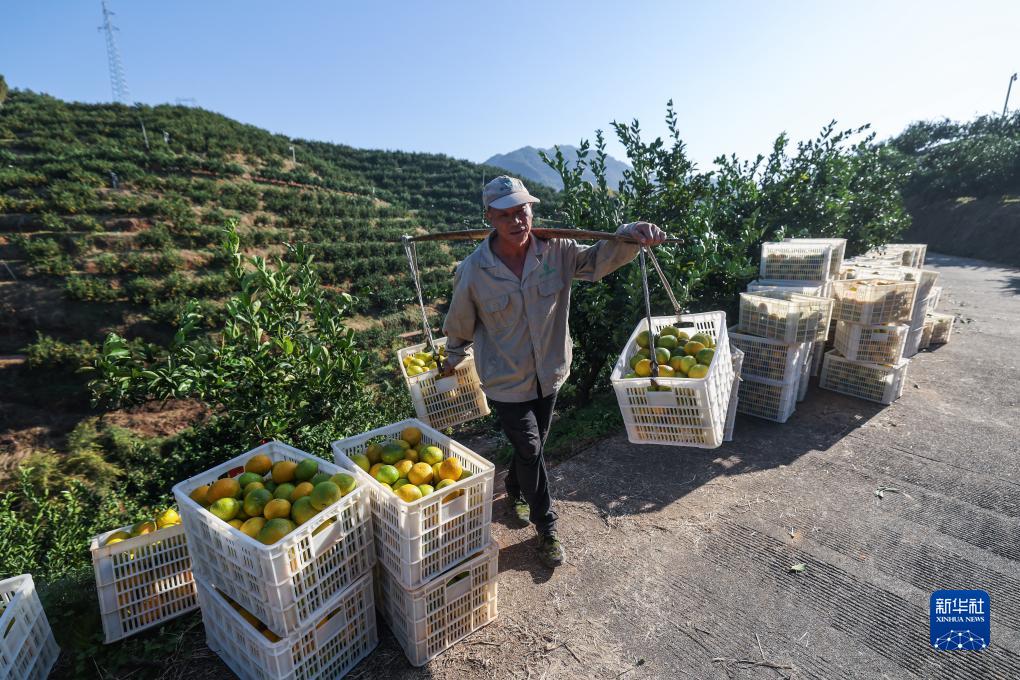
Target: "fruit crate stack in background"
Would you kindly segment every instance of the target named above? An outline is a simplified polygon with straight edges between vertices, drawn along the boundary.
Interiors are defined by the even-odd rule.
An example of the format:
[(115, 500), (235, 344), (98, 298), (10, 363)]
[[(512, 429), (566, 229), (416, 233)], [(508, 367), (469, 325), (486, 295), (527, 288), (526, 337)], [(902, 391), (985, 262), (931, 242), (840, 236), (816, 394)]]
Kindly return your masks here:
[[(915, 337), (919, 345), (925, 311), (938, 276), (937, 272), (922, 269), (924, 252), (923, 247), (907, 246), (901, 248), (890, 246), (844, 263), (839, 278), (832, 283), (833, 315), (836, 325), (832, 350), (825, 355), (819, 382), (820, 387), (887, 405), (901, 396), (908, 363), (908, 342)], [(921, 323), (917, 322), (919, 308)]]
[(344, 676), (378, 644), (372, 574), (375, 555), (368, 489), (340, 467), (275, 440), (177, 485), (173, 489), (187, 537), (195, 583), (209, 647), (241, 678), (265, 680)]
[(491, 522), (494, 464), (417, 419), (409, 419), (331, 444), (336, 462), (355, 476), (370, 494), (378, 565), (376, 569), (376, 598), (379, 611), (412, 664), (418, 667), (497, 617), (498, 550), (491, 540)]
[(832, 272), (839, 272), (845, 248), (845, 239), (790, 239), (783, 242), (763, 243), (759, 279), (750, 283), (740, 297), (739, 324), (729, 329), (730, 343), (743, 352), (739, 398), (737, 404), (738, 412), (784, 423), (795, 410), (797, 401), (805, 398), (812, 365), (812, 357), (823, 350), (829, 330), (832, 302), (828, 296)]

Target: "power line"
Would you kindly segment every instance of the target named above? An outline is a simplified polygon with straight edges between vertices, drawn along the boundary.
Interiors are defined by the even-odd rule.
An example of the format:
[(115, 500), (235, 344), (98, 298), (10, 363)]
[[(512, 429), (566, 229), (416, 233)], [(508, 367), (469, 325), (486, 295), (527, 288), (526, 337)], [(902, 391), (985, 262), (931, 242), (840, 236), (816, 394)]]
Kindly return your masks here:
[(112, 93), (115, 102), (129, 104), (130, 95), (122, 63), (115, 39), (115, 32), (120, 30), (112, 24), (111, 18), (115, 14), (108, 9), (106, 0), (101, 0), (104, 22), (98, 29), (105, 32), (109, 71)]

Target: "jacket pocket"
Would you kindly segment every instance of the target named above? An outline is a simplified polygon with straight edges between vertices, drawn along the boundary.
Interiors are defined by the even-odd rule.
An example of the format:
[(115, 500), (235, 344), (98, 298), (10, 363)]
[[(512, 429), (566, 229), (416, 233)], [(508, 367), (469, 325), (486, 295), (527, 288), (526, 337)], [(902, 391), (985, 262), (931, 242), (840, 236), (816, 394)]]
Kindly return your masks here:
[(481, 315), (483, 324), (491, 330), (501, 330), (510, 326), (513, 322), (513, 316), (512, 307), (509, 294), (504, 294), (489, 299), (481, 303)]

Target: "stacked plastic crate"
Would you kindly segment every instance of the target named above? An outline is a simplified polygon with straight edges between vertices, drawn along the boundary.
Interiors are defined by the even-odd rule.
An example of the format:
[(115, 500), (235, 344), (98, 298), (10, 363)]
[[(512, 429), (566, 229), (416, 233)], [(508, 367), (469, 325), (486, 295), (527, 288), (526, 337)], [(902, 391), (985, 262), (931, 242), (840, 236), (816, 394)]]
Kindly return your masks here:
[[(409, 419), (331, 444), (337, 464), (349, 471), (370, 494), (378, 562), (376, 569), (376, 600), (379, 611), (413, 665), (420, 666), (471, 633), (493, 621), (497, 615), (498, 550), (490, 535), (494, 466), (490, 462), (417, 419)], [(395, 495), (392, 489), (376, 480), (352, 460), (352, 456), (366, 453), (370, 445), (389, 438), (398, 438), (409, 428), (416, 428), (421, 434), (418, 450), (438, 446), (445, 461), (453, 458), (462, 470), (459, 480), (439, 488), (411, 503)]]
[(915, 356), (921, 347), (925, 323), (932, 298), (936, 295), (935, 290), (939, 277), (939, 273), (933, 270), (916, 268), (905, 268), (907, 280), (911, 278), (917, 281), (917, 290), (915, 297), (904, 354), (907, 358)]
[(833, 317), (836, 321), (834, 349), (825, 355), (819, 382), (820, 387), (857, 397), (887, 404), (899, 397), (902, 392), (908, 361), (903, 355), (918, 289), (919, 270), (904, 271), (902, 267), (870, 267), (870, 262), (857, 262), (854, 267), (843, 269), (849, 277), (833, 282)]
[(748, 286), (748, 291), (740, 295), (739, 323), (728, 331), (731, 344), (744, 353), (737, 407), (738, 412), (784, 423), (794, 411), (798, 400), (805, 397), (810, 368), (811, 353), (817, 343), (824, 343), (828, 333), (832, 302), (827, 296), (833, 265), (838, 270), (845, 242), (838, 244), (826, 240), (809, 242), (793, 241), (763, 244), (760, 270), (761, 278)]
[(262, 680), (332, 677), (341, 678), (377, 645), (372, 569), (375, 559), (368, 489), (362, 484), (322, 508), (274, 542), (264, 544), (211, 513), (192, 498), (197, 489), (223, 479), (237, 477), (255, 455), (266, 455), (272, 463), (314, 460), (319, 474), (334, 476), (346, 470), (275, 440), (173, 487), (192, 558), (192, 570), (209, 646), (240, 678)]

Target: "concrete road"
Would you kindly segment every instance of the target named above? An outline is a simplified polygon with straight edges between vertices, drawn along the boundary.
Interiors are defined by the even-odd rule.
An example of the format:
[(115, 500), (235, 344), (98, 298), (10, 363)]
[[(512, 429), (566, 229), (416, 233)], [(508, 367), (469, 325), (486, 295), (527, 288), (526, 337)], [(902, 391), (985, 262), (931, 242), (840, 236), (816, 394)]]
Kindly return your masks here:
[[(1020, 678), (1020, 361), (1020, 271), (971, 260), (930, 255), (927, 265), (942, 272), (942, 311), (957, 315), (951, 342), (911, 361), (902, 399), (887, 407), (821, 390), (813, 383), (807, 399), (785, 425), (740, 416), (734, 442), (710, 451), (631, 445), (623, 434), (607, 439), (555, 468), (553, 474), (569, 563), (552, 574), (536, 562), (533, 530), (507, 528), (505, 510), (497, 497), (493, 533), (500, 546), (499, 618), (419, 670), (411, 667), (384, 626), (379, 649), (351, 673), (356, 678), (933, 678)], [(992, 646), (980, 652), (936, 652), (929, 647), (928, 601), (932, 591), (945, 588), (983, 589), (991, 593)], [(793, 564), (806, 565), (801, 573), (788, 571)]]

